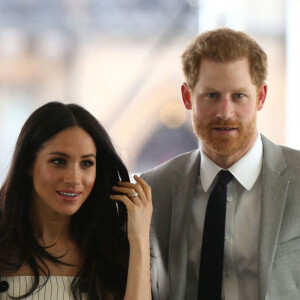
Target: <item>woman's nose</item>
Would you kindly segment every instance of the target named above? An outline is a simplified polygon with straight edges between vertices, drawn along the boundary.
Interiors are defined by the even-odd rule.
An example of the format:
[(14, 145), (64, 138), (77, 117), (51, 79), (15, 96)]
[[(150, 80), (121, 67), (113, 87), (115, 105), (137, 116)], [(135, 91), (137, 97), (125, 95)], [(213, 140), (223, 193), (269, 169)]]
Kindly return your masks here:
[(76, 185), (80, 183), (80, 173), (77, 167), (76, 166), (72, 166), (67, 169), (64, 177), (64, 181), (65, 183), (76, 184)]

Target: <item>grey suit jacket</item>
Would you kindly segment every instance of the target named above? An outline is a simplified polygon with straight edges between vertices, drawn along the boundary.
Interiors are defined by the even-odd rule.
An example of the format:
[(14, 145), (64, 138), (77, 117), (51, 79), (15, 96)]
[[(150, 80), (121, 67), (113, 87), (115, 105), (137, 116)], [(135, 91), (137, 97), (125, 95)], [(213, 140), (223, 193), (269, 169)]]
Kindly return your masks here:
[[(262, 135), (263, 151), (261, 214), (258, 259), (259, 300), (291, 300), (300, 299), (300, 152), (286, 147), (275, 145)], [(152, 186), (154, 212), (152, 219), (150, 236), (151, 242), (151, 278), (153, 300), (181, 300), (185, 299), (189, 226), (191, 210), (191, 204), (197, 181), (200, 163), (200, 156), (199, 149), (177, 157), (141, 175)]]

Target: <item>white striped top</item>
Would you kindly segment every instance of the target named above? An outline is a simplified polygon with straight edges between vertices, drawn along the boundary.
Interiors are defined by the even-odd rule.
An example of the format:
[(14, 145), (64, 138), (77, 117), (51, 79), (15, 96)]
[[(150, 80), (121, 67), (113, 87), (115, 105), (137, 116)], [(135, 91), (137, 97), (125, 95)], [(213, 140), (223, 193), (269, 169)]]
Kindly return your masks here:
[[(27, 297), (22, 299), (33, 300), (73, 300), (72, 294), (70, 289), (71, 283), (74, 277), (60, 276), (50, 276), (46, 284), (41, 289), (37, 289), (34, 293)], [(0, 277), (0, 295), (0, 300), (8, 300), (13, 299), (9, 296), (19, 296), (24, 294), (31, 287), (34, 280), (34, 276), (14, 276), (10, 277)], [(45, 276), (40, 276), (40, 284), (42, 284), (46, 278)], [(7, 286), (8, 282), (8, 291), (2, 291), (4, 290), (3, 286)]]

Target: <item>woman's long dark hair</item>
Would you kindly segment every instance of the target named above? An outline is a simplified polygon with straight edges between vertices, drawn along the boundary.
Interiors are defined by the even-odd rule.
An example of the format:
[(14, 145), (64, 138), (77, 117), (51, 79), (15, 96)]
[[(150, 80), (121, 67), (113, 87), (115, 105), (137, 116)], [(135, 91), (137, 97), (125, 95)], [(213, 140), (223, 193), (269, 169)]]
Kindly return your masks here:
[(109, 196), (112, 192), (112, 186), (116, 185), (118, 181), (129, 181), (129, 175), (127, 170), (113, 146), (108, 134), (96, 118), (83, 108), (75, 104), (65, 104), (58, 102), (49, 102), (33, 112), (24, 125), (17, 140), (11, 166), (5, 181), (0, 191), (0, 269), (15, 272), (26, 262), (33, 271), (35, 279), (32, 289), (25, 296), (33, 292), (39, 285), (39, 276), (41, 272), (49, 277), (49, 270), (45, 265), (45, 258), (61, 264), (59, 258), (52, 256), (47, 252), (47, 248), (41, 247), (34, 236), (30, 221), (30, 203), (32, 196), (32, 179), (28, 174), (28, 170), (33, 166), (36, 157), (43, 144), (60, 132), (70, 127), (79, 127), (85, 130), (92, 138), (97, 148), (96, 163), (96, 179), (90, 195), (78, 211), (72, 216), (71, 229), (73, 236), (81, 247), (85, 257), (84, 264), (72, 283), (72, 292), (75, 299), (81, 299), (81, 291), (87, 292), (88, 299), (101, 299), (101, 292), (105, 289), (120, 297), (124, 295), (126, 286), (129, 254), (129, 245), (127, 235), (127, 213), (124, 205), (111, 200)]

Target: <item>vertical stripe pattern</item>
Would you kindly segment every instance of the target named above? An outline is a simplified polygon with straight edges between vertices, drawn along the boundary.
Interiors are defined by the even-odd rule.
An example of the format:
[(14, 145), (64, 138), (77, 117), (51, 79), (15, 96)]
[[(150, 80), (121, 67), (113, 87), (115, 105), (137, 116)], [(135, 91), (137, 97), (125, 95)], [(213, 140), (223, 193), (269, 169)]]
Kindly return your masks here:
[[(50, 276), (48, 282), (41, 289), (37, 289), (34, 293), (26, 298), (24, 299), (29, 300), (73, 300), (71, 289), (71, 284), (74, 277), (60, 276)], [(8, 291), (0, 291), (0, 300), (12, 300), (11, 296), (19, 296), (25, 294), (33, 284), (34, 278), (33, 276), (14, 276), (10, 277), (0, 277), (0, 282), (6, 281), (9, 285)], [(46, 279), (46, 277), (42, 276), (40, 278), (40, 286)]]

